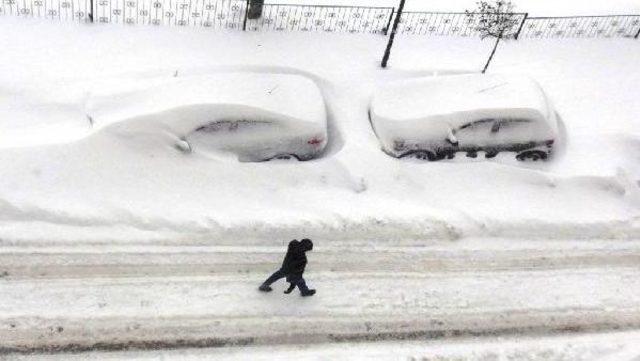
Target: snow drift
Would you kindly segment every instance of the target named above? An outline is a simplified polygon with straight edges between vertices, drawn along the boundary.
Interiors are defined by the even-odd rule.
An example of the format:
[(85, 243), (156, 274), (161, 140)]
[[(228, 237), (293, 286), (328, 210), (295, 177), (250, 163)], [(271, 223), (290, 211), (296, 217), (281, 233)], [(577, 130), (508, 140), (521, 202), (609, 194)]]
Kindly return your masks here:
[(558, 136), (558, 126), (554, 111), (541, 88), (535, 81), (527, 77), (510, 75), (456, 75), (405, 80), (384, 84), (375, 91), (370, 107), (370, 115), (372, 124), (384, 150), (389, 153), (398, 156), (418, 148), (438, 150), (462, 150), (466, 147), (503, 147), (508, 144), (544, 143), (549, 140), (555, 140)]
[[(381, 72), (377, 59), (386, 45), (383, 37), (329, 34), (215, 33), (193, 29), (79, 26), (4, 18), (0, 20), (0, 39), (6, 46), (0, 56), (0, 92), (10, 102), (71, 104), (63, 113), (77, 116), (48, 116), (44, 111), (27, 124), (18, 121), (31, 106), (3, 108), (0, 161), (0, 243), (17, 245), (90, 242), (111, 245), (115, 243), (281, 245), (281, 241), (305, 236), (323, 242), (372, 244), (410, 242), (424, 244), (432, 240), (453, 240), (463, 237), (488, 237), (574, 239), (610, 238), (627, 239), (640, 237), (640, 204), (638, 200), (640, 173), (637, 85), (640, 80), (640, 52), (627, 39), (526, 41), (506, 43), (495, 60), (495, 71), (527, 75), (540, 83), (554, 102), (568, 134), (565, 152), (546, 163), (524, 163), (498, 157), (490, 161), (441, 162), (429, 163), (396, 160), (383, 153), (366, 114), (373, 94), (384, 83), (431, 75), (437, 69), (456, 69), (458, 73), (480, 67), (492, 45), (475, 39), (404, 37), (396, 43), (392, 66)], [(199, 116), (210, 112), (211, 99), (193, 89), (197, 104), (170, 87), (196, 77), (217, 77), (228, 71), (303, 75), (317, 83), (323, 97), (331, 151), (310, 162), (233, 162), (217, 160), (220, 149), (208, 150), (210, 133), (203, 132), (202, 143), (192, 131), (209, 124)], [(298, 88), (276, 101), (260, 115), (276, 114), (288, 124), (301, 120), (312, 129), (321, 106), (312, 114), (298, 100)], [(255, 102), (242, 91), (248, 85), (226, 81), (233, 89), (214, 111), (240, 104), (255, 116)], [(175, 149), (180, 142), (192, 143), (194, 152), (188, 155)], [(166, 103), (173, 102), (185, 111), (167, 115)], [(163, 100), (139, 107), (153, 93), (161, 94)], [(93, 129), (84, 113), (86, 101), (95, 118)], [(278, 95), (279, 87), (268, 96), (263, 93), (253, 95), (266, 101)], [(190, 119), (190, 111), (204, 105), (208, 108)], [(78, 53), (78, 45), (93, 43)]]
[(265, 160), (281, 155), (293, 155), (302, 159), (310, 159), (319, 154), (327, 143), (326, 119), (325, 106), (321, 93), (313, 81), (298, 75), (247, 73), (221, 73), (213, 75), (176, 78), (126, 92), (109, 92), (99, 88), (88, 100), (87, 113), (97, 130), (103, 130), (129, 137), (144, 135), (171, 141), (184, 150), (207, 151), (222, 151), (237, 154), (240, 160)]

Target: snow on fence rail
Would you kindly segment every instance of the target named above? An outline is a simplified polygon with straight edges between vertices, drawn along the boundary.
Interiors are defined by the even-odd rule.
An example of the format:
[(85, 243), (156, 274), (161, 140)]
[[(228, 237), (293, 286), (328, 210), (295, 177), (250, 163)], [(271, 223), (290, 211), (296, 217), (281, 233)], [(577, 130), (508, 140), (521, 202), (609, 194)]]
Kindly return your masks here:
[(220, 1), (210, 0), (94, 0), (95, 4), (95, 14), (94, 21), (101, 23), (136, 24), (151, 25), (186, 26), (196, 26), (209, 27), (217, 29), (241, 29), (245, 18), (246, 10), (246, 0), (226, 0)]
[[(260, 31), (311, 31), (386, 34), (393, 18), (397, 13), (395, 8), (385, 7), (277, 4), (273, 3), (262, 4), (258, 1), (248, 0), (0, 0), (0, 15), (9, 15), (25, 17), (35, 17), (82, 22), (182, 26), (199, 26), (217, 29)], [(572, 38), (619, 37), (638, 38), (640, 34), (640, 15), (582, 16), (558, 17), (530, 17), (525, 13), (516, 13), (520, 23), (513, 31), (512, 35), (525, 38)], [(398, 34), (444, 36), (478, 36), (474, 20), (468, 18), (464, 12), (403, 12), (398, 27)]]
[[(420, 35), (449, 36), (461, 36), (465, 37), (472, 36), (479, 36), (477, 19), (470, 19), (465, 13), (455, 12), (403, 12), (397, 30), (399, 34)], [(515, 16), (520, 24), (524, 21), (527, 15), (524, 13), (516, 13)], [(511, 35), (515, 35), (518, 29), (516, 27)]]
[(261, 5), (260, 16), (251, 20), (249, 1), (245, 0), (1, 0), (0, 14), (30, 17), (43, 17), (55, 19), (103, 23), (181, 26), (199, 26), (217, 29), (238, 29), (254, 31), (313, 31), (384, 34), (394, 13), (393, 7), (332, 6), (275, 4)]
[[(529, 17), (527, 13), (515, 13), (519, 25), (513, 29), (511, 35), (518, 37), (535, 38), (582, 38), (605, 37), (638, 37), (640, 33), (640, 15), (615, 15), (593, 16), (547, 17)], [(403, 12), (398, 28), (398, 33), (412, 35), (457, 36), (480, 36), (476, 28), (477, 24), (474, 20), (467, 17), (465, 13), (421, 12)]]
[(272, 30), (281, 31), (288, 30), (311, 31), (338, 32), (382, 34), (387, 31), (394, 12), (394, 8), (388, 7), (327, 6), (316, 5), (264, 4), (262, 15), (259, 19), (249, 20), (246, 30), (258, 31), (263, 30)]
[(0, 0), (0, 15), (10, 15), (26, 17), (34, 17), (47, 18), (57, 20), (67, 20), (83, 22), (87, 21), (91, 13), (91, 0)]
[(613, 15), (609, 16), (585, 16), (563, 17), (542, 17), (528, 18), (525, 22), (520, 36), (530, 38), (582, 38), (605, 37), (633, 37), (637, 38), (640, 33), (640, 15)]

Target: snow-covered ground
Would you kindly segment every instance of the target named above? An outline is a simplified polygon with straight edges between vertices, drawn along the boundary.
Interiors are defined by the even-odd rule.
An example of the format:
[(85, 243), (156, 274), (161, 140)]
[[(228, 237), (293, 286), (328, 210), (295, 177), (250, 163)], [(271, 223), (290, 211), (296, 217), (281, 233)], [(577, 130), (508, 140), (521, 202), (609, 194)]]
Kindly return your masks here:
[[(550, 163), (522, 164), (510, 158), (442, 161), (434, 163), (395, 159), (383, 153), (366, 115), (373, 92), (390, 81), (479, 71), (493, 44), (478, 39), (397, 37), (390, 68), (382, 71), (378, 65), (387, 39), (379, 35), (220, 33), (197, 29), (73, 25), (0, 17), (0, 244), (0, 347), (50, 350), (84, 348), (103, 341), (104, 348), (224, 344), (430, 336), (640, 327), (640, 286), (638, 274), (640, 223), (640, 103), (638, 97), (640, 42), (629, 39), (525, 40), (501, 45), (489, 72), (527, 75), (539, 82), (560, 115), (561, 149)], [(307, 162), (246, 163), (178, 151), (175, 147), (145, 142), (127, 132), (101, 132), (85, 117), (89, 99), (115, 84), (120, 91), (139, 91), (140, 85), (232, 72), (250, 74), (296, 74), (315, 81), (326, 105), (328, 143), (321, 158)], [(286, 241), (304, 236), (315, 239), (307, 280), (319, 293), (310, 299), (281, 293), (280, 283), (272, 294), (257, 293), (256, 286), (277, 266)], [(553, 351), (538, 355), (538, 339), (525, 344), (522, 358), (634, 360), (622, 345), (635, 343), (634, 333), (627, 336), (584, 336), (579, 351), (550, 339)], [(439, 356), (421, 352), (414, 357), (470, 358), (483, 347), (452, 347)], [(397, 356), (394, 345), (351, 346), (363, 355)], [(239, 349), (235, 357), (254, 354), (258, 359), (273, 349)], [(311, 358), (340, 346), (320, 346), (301, 355)], [(507, 341), (507, 357), (521, 354), (519, 341)], [(104, 357), (152, 357), (156, 354), (109, 354)], [(467, 357), (452, 355), (453, 349), (473, 353)], [(290, 346), (279, 351), (300, 354), (298, 347)]]
[(168, 351), (124, 352), (100, 352), (58, 355), (20, 356), (9, 357), (8, 360), (43, 360), (41, 361), (98, 359), (105, 360), (157, 360), (178, 359), (187, 361), (194, 360), (289, 360), (304, 361), (337, 360), (432, 361), (489, 361), (498, 360), (521, 361), (636, 361), (640, 355), (640, 334), (635, 331), (563, 336), (529, 337), (510, 337), (467, 339), (404, 342), (352, 343), (265, 347), (241, 347), (229, 349), (185, 349)]
[[(501, 236), (527, 238), (632, 238), (638, 236), (640, 160), (637, 90), (640, 42), (627, 39), (521, 41), (502, 45), (489, 71), (529, 75), (540, 83), (560, 114), (565, 146), (556, 159), (548, 164), (524, 164), (508, 159), (427, 163), (394, 159), (383, 153), (369, 123), (367, 109), (373, 90), (391, 80), (478, 70), (492, 45), (477, 39), (398, 37), (389, 70), (377, 67), (385, 44), (384, 37), (372, 35), (237, 33), (213, 33), (199, 29), (152, 29), (144, 27), (84, 26), (0, 18), (0, 41), (7, 46), (0, 56), (1, 111), (0, 128), (0, 238), (5, 244), (31, 242), (108, 242), (155, 241), (204, 244), (232, 244), (242, 237), (264, 245), (304, 234), (320, 241), (373, 238), (383, 240), (456, 239), (467, 236)], [(120, 83), (124, 88), (149, 79), (211, 74), (230, 70), (247, 72), (301, 74), (317, 82), (327, 103), (329, 141), (323, 158), (310, 162), (242, 163), (177, 152), (173, 147), (151, 147), (126, 136), (100, 136), (81, 114), (92, 90), (104, 83)]]

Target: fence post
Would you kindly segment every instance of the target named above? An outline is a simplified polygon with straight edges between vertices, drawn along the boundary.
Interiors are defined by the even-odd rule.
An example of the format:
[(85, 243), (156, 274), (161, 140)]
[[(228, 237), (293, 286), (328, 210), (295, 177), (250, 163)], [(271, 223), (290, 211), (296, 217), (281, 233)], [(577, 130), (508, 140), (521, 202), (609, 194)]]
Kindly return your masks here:
[(93, 13), (94, 5), (94, 1), (92, 0), (90, 0), (90, 8), (88, 12), (88, 17), (90, 22), (92, 23), (94, 22)]
[(405, 0), (401, 0), (397, 11), (392, 30), (381, 64), (381, 68), (386, 68), (390, 55), (390, 54), (394, 40), (400, 20), (401, 19), (405, 3)]
[(520, 34), (528, 17), (528, 13), (526, 13), (525, 12), (524, 17), (516, 34), (515, 35), (514, 39), (517, 40), (518, 40)]
[(243, 31), (247, 31), (246, 30), (247, 21), (250, 7), (250, 0), (246, 0), (245, 17), (244, 15), (243, 26)]

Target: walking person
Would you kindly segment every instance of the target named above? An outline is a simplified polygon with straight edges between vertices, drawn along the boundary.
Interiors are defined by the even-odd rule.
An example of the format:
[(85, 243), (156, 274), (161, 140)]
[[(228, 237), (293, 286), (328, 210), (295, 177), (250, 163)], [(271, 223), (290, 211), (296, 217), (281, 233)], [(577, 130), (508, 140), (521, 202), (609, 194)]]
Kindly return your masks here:
[(316, 290), (308, 288), (304, 279), (303, 275), (307, 262), (306, 252), (313, 250), (313, 242), (309, 239), (305, 238), (300, 241), (292, 240), (289, 244), (284, 260), (280, 269), (276, 271), (266, 280), (259, 286), (259, 291), (268, 292), (272, 291), (271, 284), (284, 277), (290, 284), (289, 288), (284, 293), (289, 293), (297, 286), (302, 296), (311, 296), (315, 294)]

